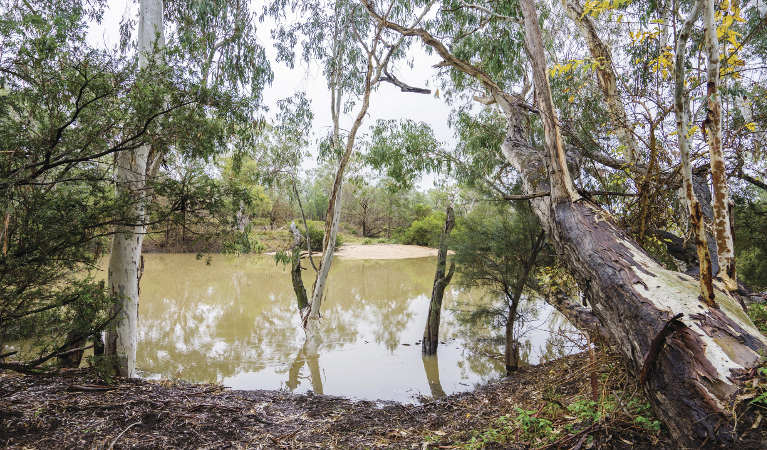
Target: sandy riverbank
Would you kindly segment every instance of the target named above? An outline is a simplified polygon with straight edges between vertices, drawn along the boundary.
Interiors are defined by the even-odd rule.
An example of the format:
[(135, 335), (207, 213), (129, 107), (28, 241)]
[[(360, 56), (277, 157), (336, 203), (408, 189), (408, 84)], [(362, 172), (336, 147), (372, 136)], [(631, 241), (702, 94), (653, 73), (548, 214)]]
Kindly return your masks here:
[(373, 244), (369, 245), (353, 244), (347, 244), (338, 248), (335, 253), (335, 256), (348, 259), (401, 259), (430, 257), (437, 256), (438, 250), (434, 248), (412, 245), (390, 244)]

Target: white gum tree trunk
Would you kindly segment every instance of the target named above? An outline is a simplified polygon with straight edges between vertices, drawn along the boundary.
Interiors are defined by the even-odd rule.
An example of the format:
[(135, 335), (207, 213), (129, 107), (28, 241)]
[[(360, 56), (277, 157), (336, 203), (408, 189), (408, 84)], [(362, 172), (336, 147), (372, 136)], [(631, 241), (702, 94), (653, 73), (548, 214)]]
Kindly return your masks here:
[(685, 78), (684, 59), (687, 47), (687, 42), (691, 33), (693, 24), (697, 20), (701, 7), (701, 1), (697, 1), (694, 5), (689, 17), (685, 22), (679, 34), (675, 51), (676, 55), (674, 69), (675, 85), (674, 104), (680, 153), (681, 157), (684, 198), (689, 212), (690, 223), (694, 233), (698, 257), (700, 290), (703, 300), (710, 305), (714, 305), (715, 295), (712, 282), (712, 268), (704, 219), (701, 206), (693, 187), (693, 175), (690, 160), (689, 125), (690, 116), (688, 95), (685, 91)]
[(720, 88), (720, 54), (716, 23), (714, 18), (715, 12), (715, 6), (713, 0), (703, 0), (704, 38), (704, 45), (707, 58), (707, 114), (704, 124), (708, 130), (706, 134), (709, 147), (713, 193), (714, 230), (717, 246), (719, 265), (719, 276), (724, 282), (728, 290), (733, 291), (737, 290), (737, 285), (734, 248), (729, 209), (730, 201), (722, 142), (722, 110)]
[(304, 318), (304, 328), (306, 335), (309, 340), (313, 339), (317, 333), (318, 323), (321, 317), (320, 311), (326, 285), (334, 254), (334, 250), (340, 221), (340, 216), (342, 201), (341, 188), (339, 187), (336, 196), (329, 235), (325, 237), (327, 244), (323, 253), (320, 265), (307, 314)]
[[(125, 377), (134, 377), (137, 342), (138, 308), (139, 300), (139, 284), (143, 268), (141, 250), (146, 227), (144, 223), (147, 197), (146, 188), (147, 161), (150, 151), (149, 145), (145, 145), (133, 151), (120, 152), (117, 157), (116, 178), (116, 193), (118, 197), (131, 203), (130, 225), (118, 225), (114, 234), (108, 272), (109, 291), (117, 298), (117, 315), (112, 329), (107, 332), (105, 354), (112, 359), (118, 374)], [(157, 44), (159, 48), (163, 43), (163, 0), (141, 0), (138, 33), (139, 67), (143, 68), (147, 66)]]

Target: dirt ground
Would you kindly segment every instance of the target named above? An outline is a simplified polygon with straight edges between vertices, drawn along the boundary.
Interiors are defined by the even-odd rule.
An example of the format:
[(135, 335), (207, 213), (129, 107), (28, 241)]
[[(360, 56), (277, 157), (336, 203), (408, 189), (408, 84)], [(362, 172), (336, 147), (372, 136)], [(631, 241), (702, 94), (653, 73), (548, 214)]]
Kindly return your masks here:
[[(279, 391), (233, 391), (220, 386), (161, 381), (119, 380), (112, 386), (101, 385), (92, 372), (81, 371), (51, 376), (25, 376), (8, 373), (0, 374), (0, 445), (10, 448), (397, 448), (520, 448), (541, 447), (564, 448), (671, 448), (673, 444), (663, 430), (649, 432), (618, 408), (607, 418), (593, 422), (584, 422), (567, 410), (565, 405), (591, 392), (590, 375), (594, 366), (585, 355), (574, 355), (544, 365), (522, 369), (512, 377), (481, 387), (474, 391), (416, 405), (354, 401), (330, 396), (296, 395)], [(598, 372), (602, 391), (620, 391), (616, 398), (637, 398), (636, 385), (616, 365), (617, 358), (600, 356)], [(568, 430), (542, 441), (513, 427), (495, 428), (517, 414), (521, 406), (535, 417), (550, 417), (553, 426)]]

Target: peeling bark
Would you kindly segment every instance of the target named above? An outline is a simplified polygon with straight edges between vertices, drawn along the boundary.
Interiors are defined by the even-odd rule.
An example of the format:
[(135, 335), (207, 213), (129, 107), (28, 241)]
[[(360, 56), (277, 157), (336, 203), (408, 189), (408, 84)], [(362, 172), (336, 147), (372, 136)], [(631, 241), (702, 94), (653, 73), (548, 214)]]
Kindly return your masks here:
[(702, 1), (698, 0), (695, 4), (678, 37), (675, 52), (676, 52), (674, 69), (675, 85), (674, 101), (677, 130), (682, 167), (681, 171), (686, 202), (688, 208), (690, 222), (694, 231), (699, 267), (700, 296), (706, 304), (712, 307), (716, 307), (712, 276), (711, 259), (707, 242), (707, 238), (702, 210), (693, 186), (693, 174), (690, 160), (689, 137), (689, 100), (685, 88), (685, 80), (684, 59), (688, 40), (694, 23), (699, 15)]
[(714, 232), (716, 239), (720, 271), (718, 275), (723, 281), (728, 291), (737, 291), (737, 286), (734, 247), (729, 208), (730, 201), (722, 142), (722, 112), (720, 88), (720, 58), (716, 24), (714, 18), (714, 0), (703, 0), (703, 9), (705, 48), (707, 59), (707, 115), (704, 122), (710, 154), (713, 191)]

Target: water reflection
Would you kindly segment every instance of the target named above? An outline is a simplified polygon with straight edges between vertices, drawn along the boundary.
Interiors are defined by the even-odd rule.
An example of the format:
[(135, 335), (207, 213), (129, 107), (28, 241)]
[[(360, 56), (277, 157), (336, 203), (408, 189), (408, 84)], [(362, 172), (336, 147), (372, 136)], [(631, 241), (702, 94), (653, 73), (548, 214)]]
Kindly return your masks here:
[(309, 379), (314, 393), (319, 395), (323, 394), (322, 380), (320, 371), (319, 362), (318, 339), (313, 338), (306, 341), (290, 366), (288, 380), (285, 384), (289, 390), (294, 391), (300, 384), (301, 370), (305, 364), (309, 370)]
[(441, 384), (439, 376), (439, 371), (438, 354), (432, 355), (428, 355), (422, 354), (422, 359), (425, 375), (430, 389), (431, 397), (435, 399), (441, 398), (446, 396)]
[[(465, 309), (483, 300), (481, 295), (458, 289), (449, 289), (446, 294), (440, 336), (439, 358), (422, 358), (419, 344), (426, 318), (435, 262), (433, 258), (387, 261), (337, 259), (332, 268), (319, 334), (321, 341), (306, 343), (301, 329), (288, 273), (266, 256), (244, 257), (214, 255), (210, 264), (195, 259), (194, 255), (150, 254), (145, 257), (146, 270), (143, 279), (137, 367), (146, 375), (200, 382), (217, 382), (240, 389), (284, 389), (296, 392), (313, 392), (362, 398), (410, 401), (421, 395), (437, 397), (464, 390), (504, 375), (503, 363), (495, 357), (502, 352), (502, 343), (490, 339), (479, 345), (476, 336), (491, 336), (498, 331), (487, 325), (466, 325), (459, 322), (451, 309)], [(539, 348), (547, 338), (531, 338), (524, 356), (537, 363)]]

